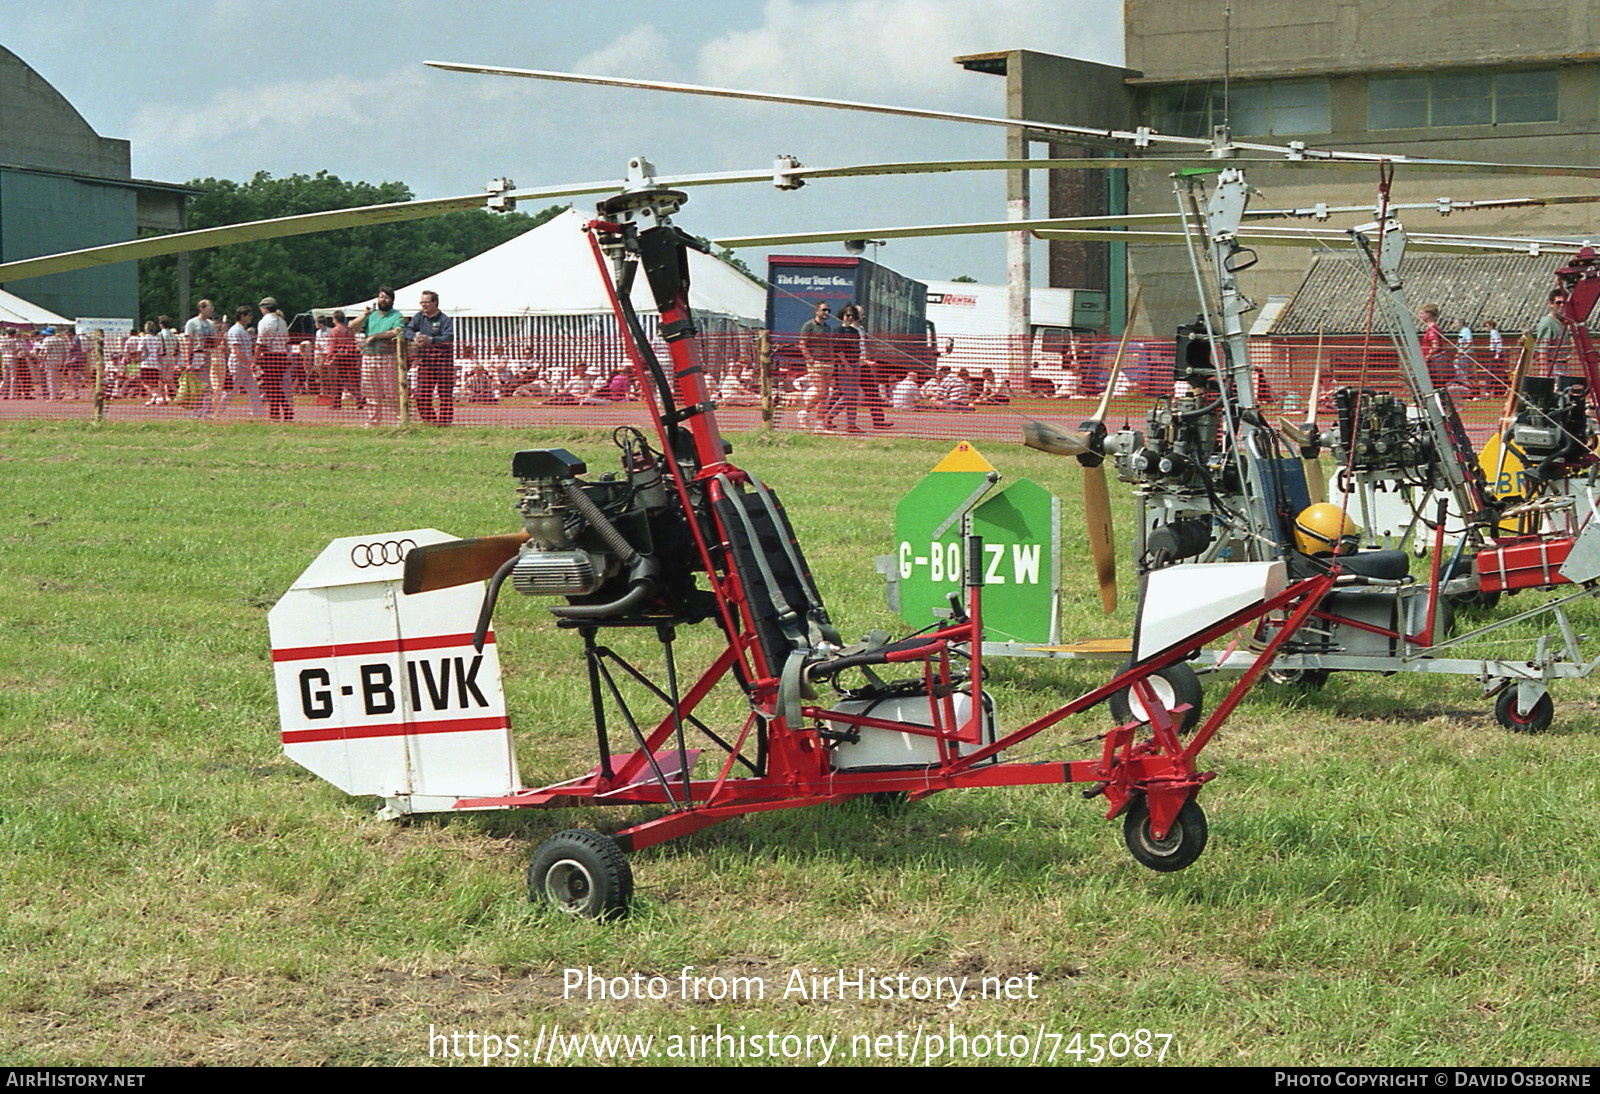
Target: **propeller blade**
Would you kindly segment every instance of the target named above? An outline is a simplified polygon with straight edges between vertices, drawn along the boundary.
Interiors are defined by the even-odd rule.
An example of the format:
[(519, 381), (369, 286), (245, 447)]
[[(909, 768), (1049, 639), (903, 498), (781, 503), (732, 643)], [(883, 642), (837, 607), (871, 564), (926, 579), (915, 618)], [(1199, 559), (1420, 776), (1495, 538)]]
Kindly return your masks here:
[(1507, 429), (1515, 417), (1520, 385), (1532, 362), (1535, 352), (1535, 341), (1531, 332), (1526, 332), (1521, 340), (1518, 356), (1510, 376), (1505, 405), (1502, 416), (1502, 429)]
[(1137, 290), (1134, 298), (1129, 307), (1123, 331), (1101, 399), (1092, 421), (1103, 422), (1120, 373), (1126, 349), (1142, 298), (1143, 284)]
[(1096, 466), (1084, 469), (1084, 506), (1085, 524), (1104, 612), (1109, 615), (1117, 608), (1117, 591), (1115, 567), (1115, 548), (1108, 485), (1104, 462)]
[(1313, 367), (1313, 380), (1309, 395), (1307, 424), (1314, 426), (1317, 419), (1319, 405), (1323, 358), (1324, 338), (1324, 328), (1319, 324), (1318, 337)]
[(1305, 427), (1311, 423), (1293, 423), (1287, 418), (1280, 418), (1279, 425), (1279, 432), (1294, 444), (1303, 447), (1310, 443), (1311, 438), (1316, 435)]
[(530, 538), (527, 531), (517, 533), (466, 539), (413, 548), (407, 553), (404, 565), (403, 592), (408, 595), (451, 587), (489, 579), (508, 560), (516, 555), (521, 545)]
[(1038, 421), (1026, 420), (1023, 426), (1023, 441), (1026, 446), (1041, 451), (1064, 456), (1078, 456), (1091, 452), (1090, 435), (1086, 432), (1066, 431)]
[[(1305, 439), (1294, 442), (1303, 446), (1316, 445), (1318, 433), (1316, 426), (1323, 369), (1324, 332), (1320, 324), (1318, 336), (1312, 383), (1309, 395), (1308, 415), (1303, 433), (1308, 435)], [(1319, 504), (1326, 502), (1326, 491), (1321, 469), (1319, 448), (1317, 457), (1303, 460), (1309, 502)]]

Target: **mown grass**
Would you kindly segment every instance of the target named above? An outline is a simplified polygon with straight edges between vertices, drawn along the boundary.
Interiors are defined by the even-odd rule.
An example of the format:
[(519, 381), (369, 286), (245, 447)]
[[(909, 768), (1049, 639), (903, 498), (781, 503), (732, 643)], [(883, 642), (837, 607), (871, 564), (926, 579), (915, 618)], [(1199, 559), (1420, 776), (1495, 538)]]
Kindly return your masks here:
[[(1467, 679), (1344, 674), (1313, 695), (1266, 690), (1251, 699), (1207, 752), (1212, 845), (1189, 871), (1156, 876), (1129, 859), (1116, 828), (1070, 788), (951, 793), (887, 814), (856, 806), (755, 815), (635, 855), (638, 895), (631, 920), (607, 927), (548, 914), (525, 901), (521, 871), (540, 838), (579, 823), (615, 830), (642, 812), (492, 814), (391, 824), (280, 757), (264, 613), (331, 537), (428, 525), (463, 535), (511, 529), (509, 451), (558, 443), (610, 467), (605, 436), (494, 431), (377, 433), (333, 429), (0, 423), (0, 755), (8, 784), (0, 808), (0, 1064), (427, 1063), (429, 1027), (530, 1036), (555, 1021), (571, 1032), (673, 1034), (724, 1026), (849, 1037), (955, 1024), (968, 1033), (1167, 1031), (1182, 1064), (1593, 1064), (1600, 1013), (1595, 800), (1600, 704), (1589, 682), (1560, 688), (1557, 729), (1536, 739), (1502, 732)], [(736, 437), (736, 458), (780, 489), (845, 634), (891, 626), (871, 557), (888, 551), (893, 501), (950, 447), (945, 442)], [(961, 1003), (624, 1001), (563, 998), (563, 969), (676, 976), (684, 965), (783, 984), (792, 969), (1038, 977), (1038, 998)], [(570, 777), (593, 763), (575, 638), (556, 631), (541, 602), (508, 595), (496, 620), (525, 780)], [(1067, 496), (1069, 634), (1126, 634), (1130, 608), (1105, 621), (1086, 579), (1070, 463), (990, 443), (984, 451), (1010, 478), (1026, 474)], [(1102, 679), (1104, 664), (1009, 662), (992, 665), (1003, 717), (1013, 724)], [(1104, 728), (1087, 716), (1041, 747), (1077, 758), (1060, 743)], [(713, 636), (685, 634), (685, 661)]]

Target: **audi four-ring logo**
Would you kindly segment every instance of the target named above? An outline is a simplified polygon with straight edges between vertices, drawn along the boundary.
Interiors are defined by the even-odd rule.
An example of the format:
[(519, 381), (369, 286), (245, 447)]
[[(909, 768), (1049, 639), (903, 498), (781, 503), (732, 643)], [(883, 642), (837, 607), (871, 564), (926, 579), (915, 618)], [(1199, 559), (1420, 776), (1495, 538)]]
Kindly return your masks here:
[(353, 564), (359, 568), (396, 564), (402, 561), (408, 551), (418, 546), (412, 539), (380, 541), (355, 545), (351, 550), (350, 557)]

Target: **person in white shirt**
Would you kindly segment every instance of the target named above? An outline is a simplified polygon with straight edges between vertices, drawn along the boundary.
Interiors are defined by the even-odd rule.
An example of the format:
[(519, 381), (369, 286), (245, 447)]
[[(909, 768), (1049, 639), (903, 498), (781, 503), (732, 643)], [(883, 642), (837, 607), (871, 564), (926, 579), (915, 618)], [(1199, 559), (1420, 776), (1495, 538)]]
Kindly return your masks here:
[(194, 417), (203, 419), (210, 415), (213, 397), (209, 363), (211, 348), (217, 333), (211, 317), (214, 310), (214, 304), (209, 299), (198, 302), (195, 316), (185, 322), (180, 358), (180, 371), (195, 375), (201, 393)]
[(919, 392), (919, 388), (914, 375), (908, 372), (900, 381), (893, 386), (891, 404), (894, 409), (911, 410), (916, 409), (916, 402)]
[[(232, 392), (246, 391), (252, 418), (260, 418), (262, 408), (262, 397), (256, 379), (254, 368), (255, 335), (250, 328), (254, 312), (249, 306), (239, 306), (235, 312), (235, 322), (226, 335), (228, 370), (232, 378)], [(229, 396), (219, 392), (216, 399), (217, 415), (220, 418)]]
[(164, 315), (158, 317), (158, 363), (160, 378), (160, 394), (164, 402), (171, 402), (177, 396), (180, 341), (179, 333), (174, 329), (171, 318)]
[(61, 398), (62, 382), (62, 371), (66, 361), (69, 347), (66, 338), (52, 326), (46, 326), (42, 332), (44, 336), (38, 347), (38, 358), (44, 391), (43, 398), (48, 401), (57, 401)]
[(256, 331), (256, 356), (261, 372), (261, 381), (265, 388), (265, 398), (270, 419), (294, 420), (294, 406), (287, 386), (289, 382), (288, 326), (282, 315), (275, 298), (269, 296), (262, 299), (259, 305), (262, 315)]
[[(156, 406), (165, 404), (167, 400), (163, 393), (161, 362), (162, 343), (155, 321), (145, 321), (142, 335), (136, 335), (138, 361), (136, 374), (139, 383), (150, 396), (145, 405)], [(133, 364), (130, 360), (129, 373), (135, 376)]]

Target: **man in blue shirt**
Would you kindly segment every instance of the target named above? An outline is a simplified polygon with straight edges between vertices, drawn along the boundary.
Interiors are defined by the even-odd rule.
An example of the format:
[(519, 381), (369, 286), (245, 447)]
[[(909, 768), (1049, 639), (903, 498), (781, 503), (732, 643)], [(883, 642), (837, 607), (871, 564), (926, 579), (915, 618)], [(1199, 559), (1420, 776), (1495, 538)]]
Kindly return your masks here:
[(414, 398), (419, 413), (424, 420), (443, 427), (449, 427), (453, 421), (453, 396), (456, 374), (454, 354), (453, 320), (439, 309), (438, 295), (431, 291), (424, 291), (420, 296), (421, 310), (406, 323), (406, 336), (414, 347), (417, 370)]

